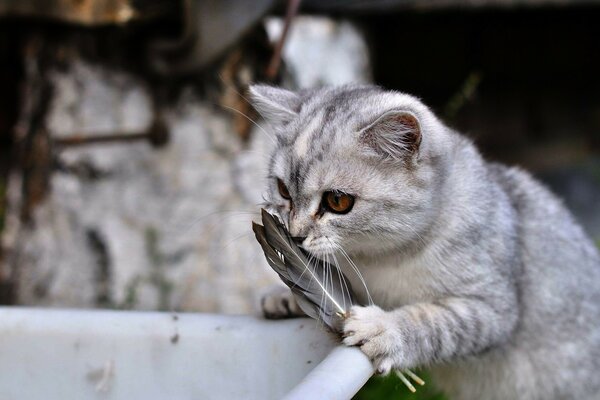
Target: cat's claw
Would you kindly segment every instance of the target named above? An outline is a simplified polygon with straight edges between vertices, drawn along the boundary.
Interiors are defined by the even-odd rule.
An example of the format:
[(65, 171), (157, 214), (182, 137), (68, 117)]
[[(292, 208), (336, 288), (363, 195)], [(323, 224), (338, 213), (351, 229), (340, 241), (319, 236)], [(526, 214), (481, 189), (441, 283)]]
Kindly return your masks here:
[(270, 289), (261, 299), (261, 308), (264, 316), (268, 319), (276, 319), (300, 317), (305, 315), (298, 305), (293, 294), (288, 288), (278, 286)]
[(344, 324), (343, 331), (343, 343), (349, 346), (358, 346), (372, 361), (378, 374), (387, 375), (394, 367), (399, 367), (397, 358), (401, 353), (398, 339), (399, 335), (391, 317), (387, 312), (376, 306), (370, 306), (366, 307), (354, 306)]
[(376, 373), (380, 375), (386, 375), (390, 373), (392, 369), (393, 365), (393, 360), (389, 358), (385, 358), (381, 360), (376, 368)]

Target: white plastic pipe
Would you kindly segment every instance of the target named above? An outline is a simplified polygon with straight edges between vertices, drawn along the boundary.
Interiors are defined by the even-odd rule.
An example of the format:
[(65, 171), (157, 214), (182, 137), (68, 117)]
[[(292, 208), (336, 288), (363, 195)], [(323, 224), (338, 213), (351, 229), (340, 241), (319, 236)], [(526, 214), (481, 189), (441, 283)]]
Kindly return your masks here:
[(223, 315), (41, 309), (0, 306), (0, 399), (36, 400), (49, 398), (115, 400), (146, 399), (282, 399), (315, 399), (346, 400), (351, 398), (374, 372), (369, 360), (359, 349), (338, 346), (338, 339), (318, 328), (314, 321), (306, 319), (270, 321), (248, 316), (227, 316)]
[[(0, 307), (0, 399), (36, 400), (49, 399), (124, 400), (142, 399), (153, 400), (213, 399), (279, 400), (291, 390), (337, 346), (338, 340), (320, 329), (314, 321), (307, 319), (271, 321), (249, 316), (211, 315), (207, 314), (38, 309), (15, 307)], [(304, 394), (303, 399), (322, 398)]]
[(374, 368), (367, 356), (355, 347), (338, 346), (289, 393), (283, 398), (286, 400), (299, 400), (312, 399), (335, 400), (347, 400), (352, 398), (365, 383), (374, 374)]

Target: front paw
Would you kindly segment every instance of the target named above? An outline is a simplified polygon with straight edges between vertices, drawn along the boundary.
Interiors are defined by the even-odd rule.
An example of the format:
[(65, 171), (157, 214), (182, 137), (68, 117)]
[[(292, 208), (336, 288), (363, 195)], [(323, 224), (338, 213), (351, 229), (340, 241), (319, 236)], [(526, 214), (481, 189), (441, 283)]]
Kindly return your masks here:
[(265, 318), (270, 319), (277, 319), (299, 317), (305, 315), (298, 305), (295, 298), (290, 289), (284, 287), (278, 286), (271, 289), (262, 297), (261, 306)]
[(370, 358), (379, 374), (388, 374), (392, 368), (400, 368), (400, 362), (402, 338), (399, 330), (393, 320), (393, 316), (376, 306), (371, 306), (365, 307), (356, 306), (352, 307), (349, 315), (345, 321), (343, 329), (343, 343), (349, 346), (357, 346)]

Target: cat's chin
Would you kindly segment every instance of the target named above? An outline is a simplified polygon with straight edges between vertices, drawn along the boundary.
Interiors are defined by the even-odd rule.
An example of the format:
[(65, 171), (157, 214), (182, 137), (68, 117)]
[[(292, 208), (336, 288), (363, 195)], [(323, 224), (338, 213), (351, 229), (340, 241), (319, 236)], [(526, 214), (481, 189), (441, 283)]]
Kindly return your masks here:
[(328, 243), (324, 243), (321, 241), (316, 241), (316, 243), (314, 242), (309, 245), (305, 245), (301, 247), (311, 256), (323, 260), (331, 259), (332, 256), (336, 253), (335, 248)]

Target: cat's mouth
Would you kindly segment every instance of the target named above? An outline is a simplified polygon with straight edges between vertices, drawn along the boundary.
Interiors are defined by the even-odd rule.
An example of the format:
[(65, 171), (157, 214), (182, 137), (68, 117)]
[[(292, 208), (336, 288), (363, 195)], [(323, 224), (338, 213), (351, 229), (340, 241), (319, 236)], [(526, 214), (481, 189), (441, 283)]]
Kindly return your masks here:
[(325, 261), (327, 257), (332, 256), (335, 252), (335, 248), (326, 237), (313, 239), (309, 237), (299, 246), (311, 256), (318, 258)]

